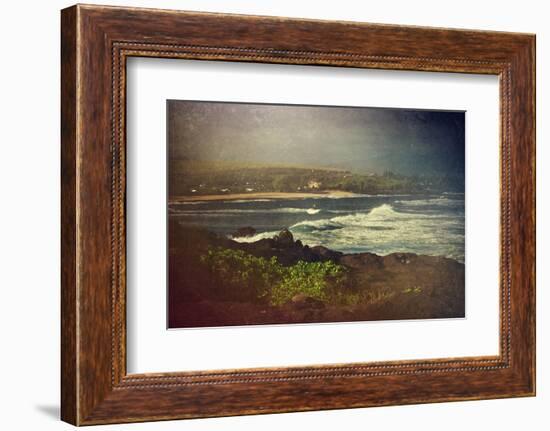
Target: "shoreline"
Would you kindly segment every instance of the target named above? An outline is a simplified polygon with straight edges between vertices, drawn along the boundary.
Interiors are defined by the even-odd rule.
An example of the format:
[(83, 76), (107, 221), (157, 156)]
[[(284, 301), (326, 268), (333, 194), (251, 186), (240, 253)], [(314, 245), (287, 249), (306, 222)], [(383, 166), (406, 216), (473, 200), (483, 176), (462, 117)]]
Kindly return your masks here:
[[(233, 326), (271, 324), (312, 323), (449, 318), (465, 318), (465, 265), (451, 258), (400, 252), (384, 255), (368, 252), (350, 254), (337, 252), (322, 246), (306, 247), (287, 230), (282, 230), (278, 235), (251, 243), (241, 243), (205, 230), (171, 223), (170, 230), (173, 240), (168, 255), (168, 304), (169, 328)], [(313, 269), (324, 296), (318, 295), (304, 283)], [(296, 291), (290, 291), (276, 274), (290, 274), (299, 287)], [(342, 275), (335, 285), (326, 271), (330, 268), (332, 275)], [(305, 266), (304, 272), (291, 269), (296, 265)], [(267, 292), (256, 288), (268, 283)], [(211, 252), (215, 253), (213, 259), (203, 258)], [(263, 276), (270, 274), (268, 282)]]
[(313, 192), (261, 192), (239, 193), (216, 194), (216, 195), (177, 196), (169, 198), (169, 203), (173, 203), (205, 201), (245, 200), (268, 199), (274, 200), (281, 199), (295, 199), (318, 198), (334, 198), (357, 197), (362, 195), (352, 192), (336, 190), (325, 190), (327, 191)]
[[(313, 245), (302, 243), (304, 246), (314, 250), (322, 250), (325, 255), (331, 254), (333, 257), (338, 255), (338, 259), (345, 258), (361, 258), (366, 256), (370, 256), (379, 259), (383, 259), (398, 256), (412, 256), (416, 258), (443, 260), (449, 260), (461, 265), (465, 265), (465, 261), (458, 258), (444, 255), (433, 255), (405, 250), (394, 251), (384, 254), (379, 253), (372, 251), (366, 251), (346, 252), (338, 250), (319, 244), (315, 244)], [(262, 238), (252, 241), (240, 241), (233, 237), (232, 236), (226, 237), (226, 240), (233, 244), (237, 248), (244, 249), (248, 248), (253, 250), (255, 247), (261, 246), (262, 242), (275, 240), (276, 242), (278, 236), (285, 231), (289, 232), (293, 240), (294, 240), (293, 234), (287, 230), (289, 229), (283, 229), (280, 233), (270, 237)], [(247, 238), (245, 236), (236, 238)]]

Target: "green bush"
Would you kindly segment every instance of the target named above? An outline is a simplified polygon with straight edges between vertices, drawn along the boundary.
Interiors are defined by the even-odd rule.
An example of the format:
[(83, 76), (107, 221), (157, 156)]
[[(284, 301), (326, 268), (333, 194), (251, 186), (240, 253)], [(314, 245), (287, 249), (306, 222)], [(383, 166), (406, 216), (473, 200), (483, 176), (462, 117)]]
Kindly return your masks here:
[(241, 250), (218, 248), (210, 249), (205, 255), (201, 256), (201, 262), (206, 265), (218, 285), (224, 289), (223, 296), (230, 298), (239, 298), (243, 299), (253, 297), (266, 299), (273, 305), (281, 305), (287, 303), (297, 294), (302, 294), (325, 302), (330, 300), (331, 289), (339, 287), (343, 284), (345, 275), (344, 267), (331, 261), (319, 262), (310, 262), (298, 261), (295, 265), (287, 267), (281, 265), (275, 256), (269, 259), (253, 256)]
[(298, 261), (295, 265), (285, 268), (281, 281), (272, 288), (270, 297), (272, 305), (281, 305), (291, 300), (295, 295), (300, 294), (326, 302), (329, 300), (329, 286), (332, 284), (339, 284), (342, 280), (344, 270), (343, 267), (331, 261), (319, 262), (310, 262)]
[(233, 298), (236, 297), (247, 297), (254, 296), (260, 298), (265, 297), (269, 292), (270, 287), (280, 279), (282, 266), (278, 262), (276, 257), (272, 257), (270, 260), (251, 255), (241, 250), (226, 249), (219, 247), (217, 248), (208, 250), (207, 254), (201, 256), (201, 260), (207, 267), (215, 279), (217, 283), (232, 290), (231, 292), (225, 292), (225, 296)]

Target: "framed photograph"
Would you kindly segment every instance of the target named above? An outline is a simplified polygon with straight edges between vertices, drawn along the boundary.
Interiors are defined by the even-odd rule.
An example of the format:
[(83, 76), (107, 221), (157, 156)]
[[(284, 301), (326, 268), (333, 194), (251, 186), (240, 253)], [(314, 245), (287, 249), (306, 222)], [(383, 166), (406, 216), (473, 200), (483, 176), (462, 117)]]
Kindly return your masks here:
[(535, 35), (81, 5), (62, 10), (62, 347), (62, 420), (81, 425), (529, 396), (535, 392)]
[(465, 318), (465, 196), (465, 112), (377, 108), (260, 104), (169, 100), (167, 105), (168, 125), (168, 328), (179, 328), (245, 325), (451, 318)]

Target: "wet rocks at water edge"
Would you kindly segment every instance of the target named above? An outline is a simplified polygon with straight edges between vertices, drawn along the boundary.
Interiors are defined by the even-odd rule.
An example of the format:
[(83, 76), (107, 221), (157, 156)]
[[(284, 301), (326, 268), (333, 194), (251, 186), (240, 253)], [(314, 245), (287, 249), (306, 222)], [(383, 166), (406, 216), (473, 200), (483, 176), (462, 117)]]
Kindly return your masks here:
[(310, 248), (313, 253), (314, 254), (320, 258), (320, 260), (331, 260), (337, 262), (341, 259), (340, 258), (344, 255), (342, 252), (332, 250), (328, 248), (323, 246), (318, 245)]
[(245, 226), (247, 227), (241, 227), (231, 234), (231, 237), (235, 238), (244, 237), (249, 237), (253, 236), (258, 232), (254, 228), (250, 226)]
[(287, 229), (285, 228), (275, 236), (273, 237), (274, 243), (275, 241), (276, 246), (280, 248), (291, 247), (295, 245), (293, 236), (291, 232)]
[(322, 246), (316, 246), (310, 247), (304, 244), (299, 240), (295, 240), (293, 234), (287, 229), (283, 229), (276, 235), (271, 238), (264, 238), (254, 242), (246, 243), (247, 242), (239, 243), (232, 241), (231, 248), (237, 248), (256, 256), (268, 258), (275, 256), (284, 265), (292, 265), (299, 261), (310, 262), (324, 261), (331, 260), (337, 262), (344, 253), (331, 250)]

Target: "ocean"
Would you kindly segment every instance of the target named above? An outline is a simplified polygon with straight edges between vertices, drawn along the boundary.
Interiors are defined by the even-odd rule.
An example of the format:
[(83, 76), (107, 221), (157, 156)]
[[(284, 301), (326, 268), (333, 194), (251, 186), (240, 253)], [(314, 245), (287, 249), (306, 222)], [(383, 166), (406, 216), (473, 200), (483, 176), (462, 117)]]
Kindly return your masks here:
[(195, 201), (169, 204), (169, 217), (185, 225), (199, 226), (229, 237), (240, 228), (250, 226), (256, 230), (256, 235), (232, 238), (237, 241), (250, 242), (274, 236), (285, 228), (289, 229), (295, 238), (310, 246), (319, 245), (345, 253), (373, 252), (381, 256), (396, 252), (406, 252), (434, 256), (445, 256), (464, 263), (465, 243), (465, 214), (464, 193), (444, 193), (435, 195), (361, 195), (340, 198), (318, 197), (302, 199), (266, 199), (211, 201)]

